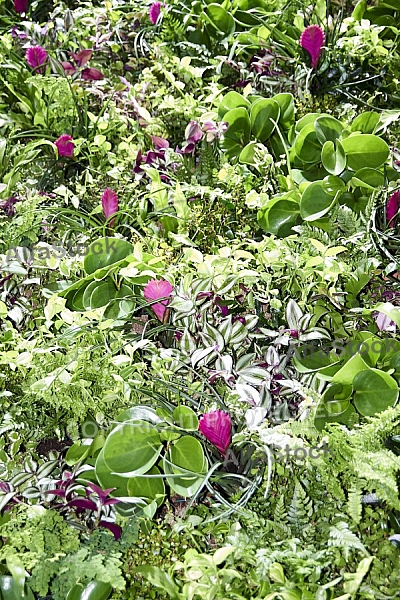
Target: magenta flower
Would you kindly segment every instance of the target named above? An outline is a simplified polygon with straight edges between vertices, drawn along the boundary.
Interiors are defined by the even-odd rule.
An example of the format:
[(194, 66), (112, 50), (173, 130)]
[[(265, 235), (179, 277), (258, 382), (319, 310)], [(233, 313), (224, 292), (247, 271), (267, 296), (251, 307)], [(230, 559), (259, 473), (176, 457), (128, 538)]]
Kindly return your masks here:
[(149, 12), (149, 17), (152, 24), (156, 24), (157, 21), (161, 11), (161, 4), (160, 2), (156, 2), (151, 5)]
[(61, 157), (73, 158), (74, 152), (74, 147), (73, 138), (67, 134), (63, 134), (54, 142), (58, 150), (58, 155)]
[(43, 73), (43, 67), (48, 60), (48, 55), (46, 51), (40, 46), (34, 46), (27, 49), (26, 54), (26, 59), (29, 66), (34, 69), (39, 73)]
[(386, 217), (389, 227), (394, 228), (396, 221), (396, 217), (400, 210), (400, 191), (395, 191), (390, 197), (387, 203), (386, 208)]
[(28, 5), (28, 0), (14, 0), (14, 8), (15, 12), (19, 13), (19, 14), (28, 12), (27, 11)]
[[(106, 219), (107, 219), (118, 212), (118, 198), (116, 192), (110, 188), (106, 188), (102, 195), (102, 206), (104, 215)], [(109, 227), (113, 227), (115, 220), (115, 216), (109, 223)]]
[(199, 423), (199, 431), (220, 451), (223, 456), (225, 456), (231, 442), (231, 431), (232, 425), (230, 416), (225, 411), (217, 410), (206, 414), (201, 417)]
[(165, 323), (168, 317), (167, 305), (171, 302), (169, 298), (174, 290), (173, 286), (167, 280), (152, 280), (147, 283), (144, 289), (144, 296), (147, 301), (161, 300), (151, 305), (156, 316), (161, 322)]
[(321, 27), (317, 25), (309, 25), (302, 33), (300, 39), (300, 43), (301, 47), (305, 49), (310, 54), (311, 60), (311, 68), (316, 69), (325, 40), (325, 36), (323, 31)]

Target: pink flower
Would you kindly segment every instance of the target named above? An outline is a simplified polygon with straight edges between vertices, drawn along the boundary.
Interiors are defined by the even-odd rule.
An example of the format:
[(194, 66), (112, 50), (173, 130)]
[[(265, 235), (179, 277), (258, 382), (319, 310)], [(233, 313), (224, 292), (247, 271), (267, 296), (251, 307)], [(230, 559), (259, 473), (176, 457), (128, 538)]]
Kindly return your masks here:
[(387, 203), (386, 208), (386, 217), (389, 227), (394, 228), (396, 221), (396, 217), (400, 210), (400, 191), (395, 191), (390, 197)]
[(300, 39), (300, 43), (301, 47), (305, 49), (310, 54), (311, 60), (311, 68), (316, 69), (325, 40), (325, 36), (323, 31), (321, 27), (317, 25), (309, 25), (302, 33)]
[(90, 67), (84, 69), (81, 74), (82, 75), (82, 79), (90, 81), (94, 81), (103, 79), (104, 77), (103, 73), (97, 69), (95, 68)]
[(46, 51), (40, 46), (34, 46), (27, 49), (26, 54), (26, 59), (30, 67), (35, 70), (39, 73), (43, 73), (43, 68), (48, 59), (48, 55)]
[(58, 150), (58, 156), (63, 157), (72, 158), (74, 154), (74, 147), (73, 138), (67, 134), (63, 134), (54, 142)]
[[(106, 188), (102, 195), (102, 206), (104, 215), (106, 219), (107, 219), (118, 212), (118, 198), (116, 192), (110, 188)], [(109, 223), (109, 227), (113, 227), (115, 221), (114, 217)]]
[(217, 410), (206, 414), (201, 417), (199, 423), (199, 431), (220, 451), (223, 456), (225, 456), (231, 441), (231, 431), (232, 425), (230, 416), (225, 411)]
[(168, 317), (168, 311), (166, 307), (171, 302), (169, 298), (174, 290), (173, 286), (167, 280), (152, 280), (147, 283), (144, 289), (144, 296), (147, 301), (161, 300), (159, 302), (152, 304), (152, 308), (156, 316), (161, 322), (165, 323)]
[(151, 5), (149, 12), (149, 17), (152, 24), (156, 24), (157, 21), (161, 11), (161, 4), (160, 2), (156, 2)]
[(28, 0), (14, 0), (14, 8), (15, 12), (19, 13), (19, 14), (28, 12), (27, 11), (28, 5)]

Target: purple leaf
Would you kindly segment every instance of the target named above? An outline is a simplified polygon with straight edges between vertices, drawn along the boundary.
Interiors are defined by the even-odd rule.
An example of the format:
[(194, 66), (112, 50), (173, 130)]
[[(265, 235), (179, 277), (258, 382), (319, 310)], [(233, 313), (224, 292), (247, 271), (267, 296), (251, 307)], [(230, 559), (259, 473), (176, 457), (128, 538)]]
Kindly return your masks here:
[(64, 490), (55, 489), (53, 490), (48, 490), (43, 493), (55, 495), (61, 497), (61, 498), (65, 498), (66, 494), (66, 491)]
[(122, 530), (120, 526), (115, 523), (103, 520), (99, 522), (99, 526), (106, 528), (111, 532), (113, 533), (115, 540), (117, 540), (121, 537), (122, 533)]
[(381, 312), (379, 312), (375, 314), (375, 321), (377, 326), (380, 331), (392, 332), (396, 332), (396, 325), (390, 318), (390, 317)]
[(151, 137), (153, 145), (155, 146), (156, 150), (164, 150), (169, 148), (169, 141), (161, 137), (152, 135)]
[(192, 143), (197, 143), (202, 138), (203, 134), (202, 130), (199, 123), (196, 121), (190, 121), (185, 130), (185, 138), (187, 142)]
[(73, 138), (67, 134), (63, 134), (54, 142), (58, 150), (58, 156), (63, 157), (72, 158), (74, 154), (74, 147)]
[(72, 63), (66, 61), (62, 61), (64, 62), (61, 62), (62, 67), (63, 67), (66, 74), (67, 75), (72, 75), (76, 73), (76, 69), (72, 64)]
[(152, 24), (156, 24), (157, 21), (161, 11), (161, 4), (160, 2), (156, 2), (151, 5), (149, 12), (149, 17)]
[(85, 66), (92, 56), (92, 50), (86, 49), (84, 49), (75, 54), (71, 52), (71, 55), (73, 58), (76, 64), (79, 68)]
[(160, 300), (164, 298), (165, 299), (152, 305), (153, 310), (159, 320), (164, 323), (168, 316), (167, 306), (170, 301), (168, 298), (174, 290), (173, 286), (167, 280), (153, 280), (148, 282), (144, 289), (144, 296), (147, 301)]
[(28, 64), (32, 69), (36, 69), (38, 73), (43, 73), (43, 68), (48, 59), (48, 55), (46, 51), (40, 46), (33, 46), (28, 48), (25, 56)]
[[(106, 188), (102, 195), (102, 206), (104, 215), (106, 219), (107, 219), (118, 212), (118, 198), (116, 192), (110, 188)], [(109, 224), (110, 227), (113, 227), (116, 218), (112, 218)]]
[(104, 78), (104, 76), (102, 72), (95, 68), (87, 68), (82, 71), (82, 79), (89, 81), (93, 81), (100, 80)]
[(220, 452), (224, 457), (231, 442), (231, 419), (229, 414), (220, 410), (216, 410), (206, 414), (201, 417), (199, 423), (199, 430)]
[(309, 25), (302, 33), (300, 39), (300, 43), (301, 47), (305, 49), (310, 54), (311, 60), (311, 68), (316, 69), (325, 40), (325, 36), (323, 31), (321, 27), (317, 25)]
[(85, 498), (78, 498), (80, 499), (75, 499), (67, 503), (67, 506), (75, 507), (79, 509), (86, 509), (91, 510), (93, 511), (97, 509), (97, 507), (96, 503), (89, 499)]
[(27, 11), (28, 4), (28, 0), (14, 0), (14, 8), (15, 12), (19, 13), (19, 14), (28, 12)]
[(396, 216), (398, 215), (400, 208), (400, 191), (395, 191), (390, 197), (387, 203), (386, 208), (386, 217), (389, 227), (394, 228), (396, 223)]

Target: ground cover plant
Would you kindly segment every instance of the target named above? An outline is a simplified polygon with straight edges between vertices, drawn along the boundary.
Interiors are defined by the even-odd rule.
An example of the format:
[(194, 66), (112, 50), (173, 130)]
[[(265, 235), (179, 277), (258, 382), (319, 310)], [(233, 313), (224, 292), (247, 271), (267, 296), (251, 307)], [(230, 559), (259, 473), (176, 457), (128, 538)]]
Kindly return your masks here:
[(400, 144), (399, 140), (400, 6), (397, 0), (293, 2), (254, 0), (144, 2), (119, 0), (99, 2), (0, 0), (0, 600), (254, 599), (281, 600), (388, 600), (400, 597), (400, 479)]

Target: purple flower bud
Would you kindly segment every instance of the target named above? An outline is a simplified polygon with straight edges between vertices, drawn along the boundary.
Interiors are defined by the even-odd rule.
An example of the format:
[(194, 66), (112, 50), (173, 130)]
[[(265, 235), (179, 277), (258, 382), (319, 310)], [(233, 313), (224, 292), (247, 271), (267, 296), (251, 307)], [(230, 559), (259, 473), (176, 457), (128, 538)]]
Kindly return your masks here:
[(168, 317), (168, 313), (167, 306), (170, 302), (169, 298), (174, 290), (173, 286), (167, 280), (153, 280), (148, 282), (144, 289), (144, 296), (147, 301), (161, 300), (158, 302), (152, 304), (152, 308), (156, 316), (161, 322), (165, 323)]
[(206, 414), (201, 417), (199, 423), (199, 431), (220, 451), (223, 456), (225, 456), (231, 442), (231, 428), (232, 428), (230, 415), (220, 410), (216, 410)]
[(396, 218), (400, 210), (400, 191), (395, 191), (390, 197), (387, 203), (386, 208), (386, 217), (389, 227), (394, 228), (396, 223)]
[(40, 46), (34, 46), (27, 49), (26, 54), (26, 59), (29, 66), (34, 69), (39, 73), (43, 73), (44, 70), (43, 67), (48, 60), (48, 55), (46, 51)]
[(203, 133), (201, 129), (200, 124), (196, 121), (190, 121), (188, 125), (185, 130), (185, 138), (187, 142), (192, 143), (196, 143), (202, 139)]
[[(110, 188), (106, 188), (102, 195), (102, 206), (104, 215), (107, 220), (113, 215), (115, 215), (118, 211), (118, 198), (116, 192)], [(115, 220), (115, 216), (109, 223), (109, 227), (113, 227)]]
[(74, 154), (74, 147), (73, 138), (67, 134), (63, 134), (54, 142), (58, 150), (58, 156), (63, 157), (72, 158)]
[(325, 40), (325, 36), (323, 31), (321, 27), (317, 25), (310, 25), (305, 29), (301, 35), (300, 39), (300, 43), (301, 47), (305, 49), (310, 54), (311, 60), (311, 68), (316, 69)]
[(160, 2), (156, 2), (151, 5), (149, 12), (149, 17), (152, 24), (154, 25), (156, 24), (160, 14), (161, 10), (161, 4)]

